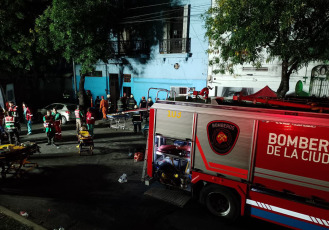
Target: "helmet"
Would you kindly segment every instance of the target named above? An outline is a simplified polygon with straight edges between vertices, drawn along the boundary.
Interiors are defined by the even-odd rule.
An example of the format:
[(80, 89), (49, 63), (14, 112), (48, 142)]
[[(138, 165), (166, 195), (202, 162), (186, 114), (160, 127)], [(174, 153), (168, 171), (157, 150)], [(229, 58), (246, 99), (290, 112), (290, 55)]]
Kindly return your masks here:
[(110, 94), (107, 94), (107, 98), (110, 98)]
[(132, 93), (130, 97), (133, 98), (134, 98), (133, 94)]

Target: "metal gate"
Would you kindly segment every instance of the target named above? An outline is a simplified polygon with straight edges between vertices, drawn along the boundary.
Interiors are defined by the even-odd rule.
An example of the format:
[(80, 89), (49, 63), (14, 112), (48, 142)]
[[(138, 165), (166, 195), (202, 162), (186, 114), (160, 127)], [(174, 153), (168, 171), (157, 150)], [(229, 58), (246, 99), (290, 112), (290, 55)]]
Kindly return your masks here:
[(321, 65), (317, 66), (312, 69), (312, 73), (310, 85), (310, 93), (308, 93), (312, 96), (321, 97), (328, 97), (329, 95), (329, 83), (328, 79), (329, 73), (329, 66), (327, 65)]

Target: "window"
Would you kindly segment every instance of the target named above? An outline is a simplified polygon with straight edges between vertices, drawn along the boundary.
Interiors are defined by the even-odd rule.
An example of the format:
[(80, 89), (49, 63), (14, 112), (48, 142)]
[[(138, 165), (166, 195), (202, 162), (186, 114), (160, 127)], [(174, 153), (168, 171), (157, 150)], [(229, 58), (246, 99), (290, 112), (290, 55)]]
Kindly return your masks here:
[(170, 87), (170, 97), (174, 97), (174, 96), (176, 97), (181, 96), (185, 96), (189, 94), (189, 90), (190, 91), (194, 92), (192, 91), (194, 90), (188, 87), (172, 87), (174, 86)]
[(131, 82), (131, 75), (129, 74), (124, 74), (123, 77), (123, 82)]
[(169, 9), (166, 18), (168, 18), (166, 24), (165, 22), (163, 40), (159, 42), (159, 48), (160, 53), (186, 53), (190, 51), (189, 25), (190, 9), (190, 5), (175, 7)]

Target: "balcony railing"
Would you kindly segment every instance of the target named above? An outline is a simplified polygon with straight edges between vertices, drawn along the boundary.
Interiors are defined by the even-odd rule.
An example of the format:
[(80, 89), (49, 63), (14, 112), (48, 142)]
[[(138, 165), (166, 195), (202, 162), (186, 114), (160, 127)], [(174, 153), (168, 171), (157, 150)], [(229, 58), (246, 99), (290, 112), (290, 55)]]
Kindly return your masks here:
[(165, 39), (160, 41), (159, 44), (159, 52), (162, 53), (186, 53), (190, 52), (190, 38), (173, 38), (171, 39)]
[(125, 41), (119, 41), (121, 42), (115, 41), (111, 42), (111, 46), (113, 51), (116, 55), (124, 55), (143, 54), (147, 54), (145, 53), (149, 52), (149, 47), (146, 41), (134, 40), (129, 40)]

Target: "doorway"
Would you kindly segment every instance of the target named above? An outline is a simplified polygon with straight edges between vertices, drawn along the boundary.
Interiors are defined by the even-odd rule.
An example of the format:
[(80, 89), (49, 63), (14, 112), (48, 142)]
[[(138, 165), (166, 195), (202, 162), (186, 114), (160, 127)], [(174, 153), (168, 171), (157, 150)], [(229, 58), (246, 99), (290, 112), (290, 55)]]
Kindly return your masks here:
[(123, 93), (126, 93), (127, 97), (129, 98), (131, 94), (131, 87), (123, 87)]
[(118, 74), (109, 74), (109, 78), (110, 92), (111, 97), (112, 111), (116, 111), (117, 105), (117, 100), (119, 99), (120, 95), (119, 83)]

